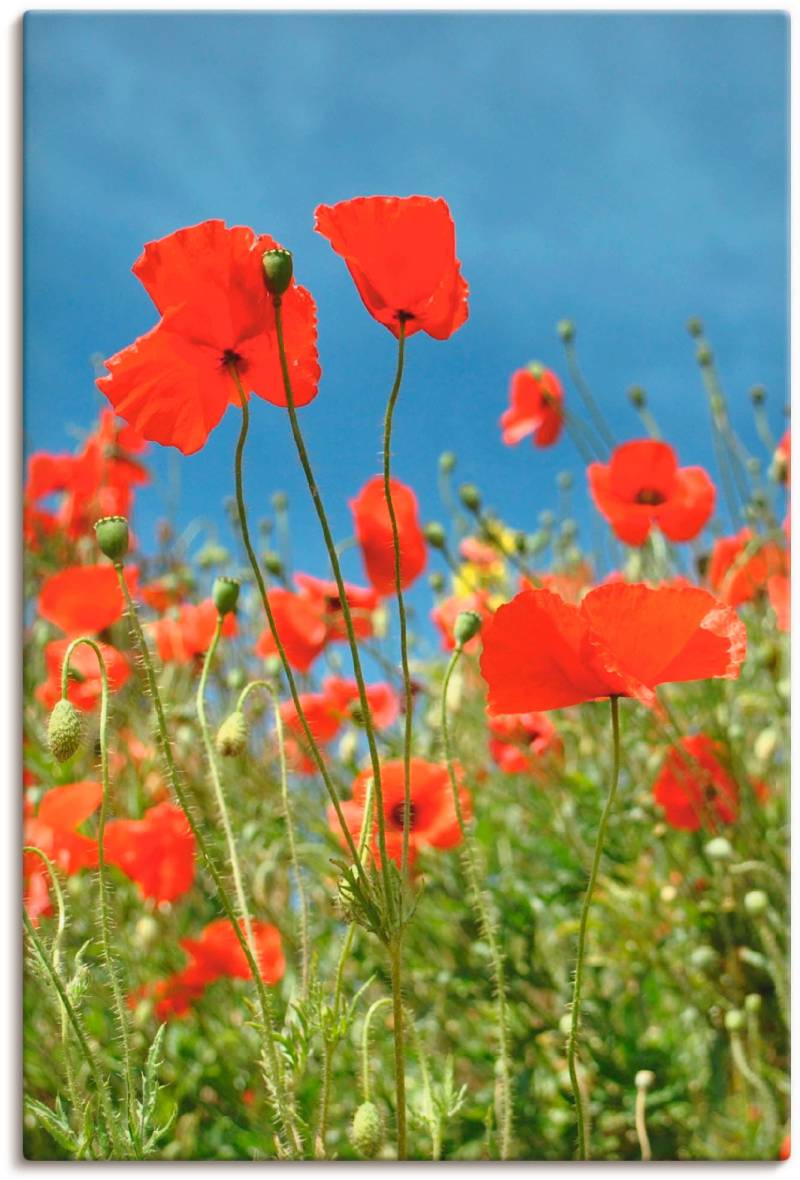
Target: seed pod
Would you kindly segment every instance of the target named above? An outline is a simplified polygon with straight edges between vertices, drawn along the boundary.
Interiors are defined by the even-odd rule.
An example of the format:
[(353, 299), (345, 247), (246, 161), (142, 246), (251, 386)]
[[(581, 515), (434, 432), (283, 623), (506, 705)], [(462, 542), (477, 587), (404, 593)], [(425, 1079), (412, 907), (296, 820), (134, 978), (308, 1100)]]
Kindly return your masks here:
[(481, 501), (480, 492), (474, 484), (462, 484), (459, 490), (459, 497), (464, 507), (471, 511), (476, 512), (480, 511)]
[(557, 323), (557, 332), (562, 342), (567, 343), (571, 342), (575, 336), (575, 325), (571, 320), (563, 319)]
[(120, 562), (128, 552), (129, 540), (128, 522), (124, 516), (109, 516), (100, 519), (94, 524), (96, 538), (101, 551), (106, 557), (115, 562)]
[(354, 1148), (364, 1157), (370, 1159), (374, 1158), (382, 1145), (383, 1141), (383, 1128), (380, 1112), (372, 1102), (364, 1102), (359, 1106), (354, 1115), (351, 1130), (351, 1142)]
[(482, 622), (480, 615), (473, 611), (466, 611), (460, 613), (457, 617), (454, 626), (454, 637), (456, 642), (459, 647), (463, 646), (479, 632)]
[(247, 722), (241, 710), (237, 709), (229, 715), (219, 728), (216, 739), (216, 747), (219, 754), (224, 757), (233, 757), (241, 755), (246, 747), (248, 732)]
[(291, 283), (293, 272), (293, 261), (291, 252), (280, 248), (276, 248), (263, 253), (262, 262), (267, 289), (273, 296), (282, 296), (286, 291)]
[(239, 594), (240, 584), (236, 579), (221, 576), (216, 579), (213, 586), (212, 597), (219, 614), (224, 616), (234, 611), (237, 605)]
[(56, 704), (51, 713), (48, 724), (48, 743), (51, 751), (58, 762), (65, 762), (77, 751), (81, 744), (82, 728), (80, 716), (71, 702), (67, 699), (61, 699)]

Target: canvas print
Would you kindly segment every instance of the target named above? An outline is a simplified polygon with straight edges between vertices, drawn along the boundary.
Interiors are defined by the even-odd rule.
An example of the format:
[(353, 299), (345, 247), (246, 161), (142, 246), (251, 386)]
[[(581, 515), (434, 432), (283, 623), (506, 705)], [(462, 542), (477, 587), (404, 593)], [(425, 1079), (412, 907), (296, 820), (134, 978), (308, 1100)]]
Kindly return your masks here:
[(24, 19), (24, 679), (21, 812), (23, 1152), (29, 1160), (231, 1161), (723, 1161), (789, 1157), (789, 811), (790, 449), (787, 328), (788, 20), (782, 13), (364, 13), (33, 12)]

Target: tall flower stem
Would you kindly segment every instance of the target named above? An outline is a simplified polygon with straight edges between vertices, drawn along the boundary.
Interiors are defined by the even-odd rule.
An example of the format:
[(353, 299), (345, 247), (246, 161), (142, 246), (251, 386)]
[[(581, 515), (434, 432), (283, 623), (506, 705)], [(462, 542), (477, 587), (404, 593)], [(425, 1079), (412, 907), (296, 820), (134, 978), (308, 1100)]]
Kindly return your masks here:
[(301, 973), (301, 985), (303, 998), (308, 999), (310, 960), (309, 920), (308, 902), (300, 864), (294, 828), (294, 823), (288, 788), (288, 772), (284, 742), (283, 721), (280, 710), (280, 703), (273, 685), (267, 680), (255, 680), (246, 685), (238, 698), (237, 709), (242, 712), (248, 695), (257, 688), (261, 688), (269, 695), (272, 706), (278, 747), (281, 784), (281, 797), (286, 827), (290, 858), (300, 909)]
[(613, 764), (610, 789), (600, 822), (590, 870), (589, 880), (581, 909), (567, 1055), (569, 1073), (575, 1102), (578, 1136), (579, 1158), (584, 1161), (589, 1158), (586, 1138), (584, 1105), (576, 1067), (577, 1044), (580, 1022), (581, 1002), (587, 929), (590, 909), (599, 869), (608, 821), (615, 801), (619, 781), (620, 759), (619, 698), (613, 694), (610, 698), (611, 708), (613, 755)]
[(70, 663), (74, 651), (81, 645), (89, 647), (97, 660), (101, 682), (101, 701), (99, 734), (102, 794), (97, 833), (98, 853), (99, 911), (103, 960), (112, 990), (116, 1018), (122, 1047), (125, 1087), (125, 1104), (130, 1132), (137, 1153), (140, 1145), (136, 1142), (136, 1122), (134, 1106), (134, 1088), (127, 1009), (123, 997), (116, 965), (111, 952), (107, 884), (107, 871), (104, 842), (110, 787), (108, 756), (108, 723), (109, 691), (107, 670), (101, 649), (93, 639), (82, 637), (72, 641), (67, 648), (62, 667), (62, 699), (67, 699)]
[(606, 446), (613, 449), (615, 445), (614, 437), (603, 416), (595, 400), (579, 366), (576, 349), (573, 340), (564, 340), (564, 349), (568, 369), (573, 382), (584, 404), (592, 425), (598, 436)]
[(242, 422), (235, 453), (235, 496), (243, 543), (256, 583), (267, 620), (287, 681), (293, 703), (298, 715), (311, 756), (322, 779), (337, 816), (344, 839), (357, 867), (361, 867), (355, 843), (345, 818), (338, 793), (326, 766), (321, 752), (308, 723), (300, 698), (295, 677), (278, 630), (267, 592), (265, 580), (252, 544), (243, 489), (243, 461), (244, 449), (248, 434), (250, 418), (248, 400), (235, 364), (230, 364), (229, 369), (239, 394), (242, 412)]
[(447, 702), (450, 680), (464, 649), (460, 645), (455, 648), (448, 664), (443, 682), (441, 702), (441, 726), (447, 767), (457, 820), (462, 837), (462, 858), (471, 894), (471, 898), (480, 927), (488, 943), (494, 981), (496, 1019), (499, 1050), (501, 1105), (500, 1132), (501, 1159), (507, 1160), (510, 1154), (513, 1124), (513, 1111), (508, 1022), (508, 1010), (504, 958), (498, 942), (494, 920), (481, 888), (471, 833), (465, 823), (450, 741)]
[(208, 723), (205, 702), (206, 689), (209, 671), (216, 654), (224, 621), (223, 614), (218, 614), (214, 633), (204, 659), (196, 696), (196, 708), (218, 810), (225, 837), (239, 911), (254, 958), (258, 957), (254, 940), (251, 916), (244, 889), (241, 867), (227, 804)]
[(405, 1068), (404, 1008), (402, 993), (401, 968), (401, 936), (399, 931), (389, 944), (393, 1015), (393, 1030), (395, 1065), (396, 1111), (397, 1160), (404, 1160), (407, 1154)]
[[(213, 857), (203, 832), (193, 816), (189, 799), (177, 769), (168, 732), (165, 713), (149, 649), (121, 562), (114, 565), (125, 600), (131, 628), (144, 668), (148, 689), (153, 700), (160, 746), (165, 761), (172, 790), (187, 820), (204, 863), (214, 882), (220, 901), (249, 966), (257, 990), (270, 1076), (265, 1078), (278, 1129), (278, 1141), (283, 1153), (302, 1157), (303, 1145), (285, 1089), (283, 1066), (274, 1031), (271, 1002), (259, 966), (252, 952), (250, 943), (239, 922), (226, 885)], [(292, 1147), (287, 1148), (283, 1137), (288, 1137)]]
[(281, 297), (273, 296), (277, 339), (290, 427), (295, 446), (323, 535), (341, 606), (358, 692), (360, 709), (363, 718), (376, 794), (379, 850), (381, 855), (382, 873), (388, 915), (391, 919), (394, 912), (394, 898), (387, 856), (380, 758), (377, 746), (374, 724), (369, 704), (352, 615), (342, 574), (339, 556), (319, 490), (314, 475), (297, 415), (284, 339)]

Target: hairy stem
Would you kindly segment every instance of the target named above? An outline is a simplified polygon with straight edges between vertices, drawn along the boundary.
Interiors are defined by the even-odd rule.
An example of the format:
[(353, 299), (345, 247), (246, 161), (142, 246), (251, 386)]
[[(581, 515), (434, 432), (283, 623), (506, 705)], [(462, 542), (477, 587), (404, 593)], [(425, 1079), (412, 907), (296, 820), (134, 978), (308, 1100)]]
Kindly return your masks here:
[(494, 984), (500, 1071), (500, 1088), (502, 1107), (500, 1121), (500, 1137), (501, 1159), (507, 1160), (510, 1154), (513, 1125), (513, 1111), (509, 1043), (507, 991), (505, 976), (504, 958), (498, 942), (494, 920), (481, 888), (471, 833), (465, 823), (450, 741), (447, 703), (447, 696), (451, 677), (463, 651), (459, 645), (454, 651), (448, 665), (443, 683), (441, 705), (441, 726), (447, 766), (456, 814), (463, 841), (462, 856), (474, 910), (489, 947)]
[(619, 704), (617, 696), (611, 695), (611, 709), (613, 753), (613, 765), (610, 789), (600, 822), (590, 870), (589, 880), (581, 909), (567, 1054), (569, 1073), (575, 1102), (578, 1136), (579, 1158), (584, 1161), (589, 1158), (586, 1137), (584, 1103), (578, 1077), (576, 1061), (578, 1034), (580, 1023), (581, 1001), (588, 920), (592, 899), (600, 864), (607, 825), (615, 800), (619, 781), (620, 761)]

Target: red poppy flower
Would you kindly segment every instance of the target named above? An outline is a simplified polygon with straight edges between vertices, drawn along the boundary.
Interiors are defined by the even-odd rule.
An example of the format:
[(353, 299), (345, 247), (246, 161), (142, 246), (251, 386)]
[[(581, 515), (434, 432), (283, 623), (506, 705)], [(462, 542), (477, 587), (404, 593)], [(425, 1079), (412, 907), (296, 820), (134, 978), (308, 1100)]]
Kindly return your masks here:
[[(40, 803), (36, 815), (26, 818), (24, 828), (24, 843), (41, 849), (60, 870), (69, 876), (85, 868), (96, 867), (98, 858), (97, 841), (76, 830), (99, 808), (102, 798), (102, 784), (90, 781), (80, 782), (53, 788), (45, 794)], [(32, 853), (25, 853), (23, 871), (26, 882), (26, 907), (33, 922), (51, 910), (47, 870), (41, 858)]]
[(315, 212), (315, 229), (330, 241), (332, 247), (345, 261), (367, 311), (398, 338), (402, 321), (407, 337), (420, 330), (437, 339), (447, 339), (466, 321), (468, 289), (455, 254), (455, 227), (446, 201), (423, 196), (399, 197), (373, 196), (344, 201), (333, 206), (319, 205)]
[[(410, 765), (410, 792), (409, 861), (413, 861), (419, 851), (427, 847), (450, 848), (461, 842), (461, 835), (454, 806), (451, 786), (446, 766), (412, 757)], [(400, 864), (402, 857), (402, 843), (405, 805), (403, 760), (384, 762), (381, 769), (387, 851), (390, 858)], [(352, 799), (342, 804), (345, 819), (356, 843), (360, 837), (368, 784), (373, 774), (370, 769), (360, 773), (354, 782)], [(471, 800), (465, 787), (459, 785), (461, 803), (465, 819), (471, 814)], [(371, 850), (375, 860), (379, 857), (377, 823), (373, 809), (373, 835)], [(328, 810), (329, 826), (341, 837), (341, 829), (333, 807)], [(461, 783), (461, 768), (457, 767), (457, 778)]]
[[(92, 711), (99, 702), (102, 689), (101, 678), (95, 653), (86, 645), (81, 645), (72, 652), (67, 690), (68, 699), (81, 711)], [(45, 645), (44, 652), (47, 678), (35, 691), (36, 697), (50, 710), (61, 697), (61, 676), (63, 663), (70, 640), (64, 639), (50, 642)], [(109, 644), (99, 644), (106, 666), (109, 690), (115, 692), (122, 688), (129, 678), (131, 669), (125, 656)]]
[[(328, 631), (328, 639), (332, 641), (348, 639), (339, 592), (335, 582), (323, 580), (304, 573), (297, 573), (293, 579), (304, 596), (321, 604)], [(374, 635), (373, 615), (379, 604), (379, 597), (375, 589), (344, 583), (346, 596), (356, 637), (360, 639), (368, 638)]]
[(691, 681), (714, 677), (737, 678), (746, 650), (746, 630), (736, 614), (700, 588), (650, 587), (640, 584), (615, 584), (594, 588), (575, 607), (546, 590), (525, 591), (500, 608), (484, 628), (481, 670), (489, 688), (489, 707), (492, 713), (507, 714), (554, 709), (612, 695), (632, 696), (646, 704), (654, 703), (654, 688), (661, 683)]
[[(164, 662), (189, 663), (206, 653), (211, 644), (218, 620), (218, 612), (213, 600), (209, 599), (197, 605), (187, 604), (180, 607), (175, 615), (166, 616), (149, 625), (149, 629), (155, 640), (160, 659)], [(236, 635), (237, 627), (235, 615), (230, 613), (225, 616), (222, 628), (222, 635), (228, 637)]]
[[(575, 604), (579, 602), (585, 591), (591, 587), (594, 575), (591, 565), (586, 562), (580, 562), (569, 570), (540, 573), (536, 575), (538, 586), (524, 576), (520, 580), (520, 589), (546, 589), (551, 591), (568, 602)], [(615, 575), (611, 575), (604, 582), (612, 581)], [(621, 574), (618, 579), (623, 580)]]
[[(489, 604), (488, 595), (481, 591), (467, 596), (451, 596), (440, 601), (431, 611), (431, 618), (441, 633), (443, 650), (451, 651), (455, 648), (454, 627), (457, 619), (462, 612), (473, 612), (479, 615), (484, 623), (492, 617), (492, 610)], [(481, 643), (480, 631), (464, 645), (464, 652), (473, 652), (479, 648)]]
[(501, 415), (502, 440), (507, 446), (515, 445), (528, 435), (532, 435), (534, 444), (538, 447), (550, 446), (556, 442), (561, 433), (564, 419), (563, 404), (563, 389), (558, 378), (552, 371), (536, 366), (535, 372), (531, 368), (517, 370), (512, 376), (510, 386), (510, 407)]
[[(378, 730), (390, 727), (398, 718), (400, 711), (400, 699), (393, 687), (386, 682), (380, 682), (366, 686), (366, 695), (373, 723)], [(343, 720), (349, 719), (352, 715), (352, 709), (360, 704), (357, 684), (354, 679), (328, 677), (323, 684), (323, 692), (331, 710)]]
[[(282, 588), (276, 588), (268, 592), (268, 599), (274, 616), (275, 624), (291, 668), (306, 673), (327, 644), (329, 633), (324, 604), (319, 598), (313, 598)], [(255, 647), (256, 654), (265, 659), (277, 654), (277, 647), (268, 626), (261, 635)]]
[(32, 505), (23, 505), (23, 538), (26, 549), (32, 552), (39, 552), (47, 539), (59, 531), (59, 522), (53, 513), (38, 509)]
[(189, 890), (193, 884), (195, 867), (194, 860), (195, 840), (185, 816), (180, 808), (169, 802), (163, 802), (149, 809), (141, 820), (115, 819), (105, 826), (104, 849), (107, 862), (118, 867), (139, 886), (142, 895), (160, 902), (172, 902)]
[(654, 799), (664, 810), (667, 823), (677, 829), (695, 831), (703, 827), (715, 830), (719, 823), (728, 824), (735, 822), (738, 812), (738, 785), (721, 763), (722, 746), (703, 733), (682, 738), (680, 742), (669, 750), (659, 775), (653, 786)]
[[(313, 736), (318, 743), (326, 743), (332, 740), (338, 732), (342, 721), (341, 715), (331, 708), (330, 701), (324, 693), (300, 693), (299, 698), (304, 715)], [(304, 730), (293, 700), (287, 700), (280, 705), (280, 712), (284, 727), (302, 741), (304, 737)]]
[(597, 508), (609, 523), (619, 539), (630, 545), (643, 545), (653, 526), (659, 527), (666, 537), (675, 542), (688, 541), (697, 536), (712, 515), (715, 501), (715, 488), (705, 470), (699, 467), (679, 468), (674, 450), (666, 443), (653, 440), (638, 440), (623, 444), (615, 449), (608, 464), (591, 463), (587, 471), (591, 494)]
[(473, 537), (466, 537), (459, 543), (459, 553), (464, 559), (472, 564), (482, 567), (490, 567), (498, 561), (499, 557), (497, 550), (493, 546)]
[[(156, 1015), (159, 1020), (185, 1015), (207, 986), (223, 976), (245, 979), (252, 978), (247, 960), (228, 918), (219, 918), (207, 925), (198, 940), (181, 939), (181, 946), (191, 960), (184, 970), (154, 984), (147, 986), (130, 998), (133, 1007), (142, 995), (152, 995), (156, 1000)], [(268, 923), (253, 921), (254, 954), (264, 981), (268, 984), (275, 984), (283, 977), (285, 966), (279, 931)]]
[[(121, 618), (126, 606), (115, 569), (109, 564), (76, 566), (61, 571), (47, 578), (41, 588), (38, 605), (39, 615), (71, 636), (99, 633)], [(134, 566), (125, 569), (126, 581), (132, 593), (136, 592), (137, 572)]]
[[(105, 362), (110, 374), (96, 382), (118, 412), (143, 437), (191, 454), (200, 449), (231, 403), (240, 403), (228, 366), (235, 363), (245, 388), (277, 406), (286, 404), (275, 326), (275, 311), (263, 276), (262, 255), (278, 245), (272, 238), (243, 227), (228, 228), (222, 220), (210, 220), (147, 244), (132, 270), (148, 292), (162, 318), (155, 328)], [(320, 371), (317, 358), (315, 305), (310, 293), (293, 281), (282, 299), (282, 319), (295, 403), (303, 406), (316, 396)]]
[(758, 538), (746, 527), (736, 535), (717, 539), (713, 547), (708, 573), (709, 583), (722, 600), (731, 606), (737, 606), (744, 602), (751, 601), (766, 589), (768, 580), (771, 576), (785, 574), (787, 569), (787, 556), (785, 550), (773, 541), (758, 542)]
[[(359, 692), (355, 679), (331, 678), (324, 681), (322, 693), (300, 693), (301, 706), (311, 732), (317, 742), (322, 744), (332, 741), (343, 725), (352, 719), (352, 709), (359, 704)], [(299, 773), (314, 773), (317, 768), (305, 747), (305, 733), (293, 700), (281, 703), (280, 710), (284, 727), (292, 736), (287, 744), (291, 765)], [(397, 719), (400, 709), (399, 696), (389, 684), (379, 683), (366, 686), (366, 695), (373, 723), (379, 730), (388, 727)]]
[(562, 743), (553, 724), (545, 713), (531, 712), (512, 716), (488, 716), (488, 724), (490, 735), (489, 748), (491, 756), (497, 765), (507, 774), (536, 773), (542, 771), (542, 762), (548, 754), (559, 754), (562, 749)]
[[(368, 579), (379, 594), (390, 595), (396, 593), (393, 535), (389, 513), (385, 498), (383, 478), (377, 475), (366, 483), (356, 498), (350, 501), (357, 539), (360, 545)], [(399, 537), (401, 588), (407, 588), (424, 570), (427, 559), (426, 543), (419, 521), (417, 498), (411, 488), (397, 480), (391, 479), (390, 486)]]

